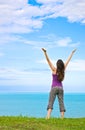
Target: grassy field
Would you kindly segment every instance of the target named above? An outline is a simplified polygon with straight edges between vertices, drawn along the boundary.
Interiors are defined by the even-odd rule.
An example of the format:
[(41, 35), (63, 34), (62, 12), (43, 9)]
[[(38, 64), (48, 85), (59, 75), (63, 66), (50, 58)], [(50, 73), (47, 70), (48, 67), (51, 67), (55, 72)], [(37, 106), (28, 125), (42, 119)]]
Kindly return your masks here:
[(47, 120), (43, 118), (36, 118), (28, 117), (18, 116), (14, 117), (10, 116), (11, 117), (7, 116), (1, 116), (0, 119), (0, 130), (85, 130), (85, 118), (67, 118), (63, 119), (57, 118), (52, 118), (48, 120)]

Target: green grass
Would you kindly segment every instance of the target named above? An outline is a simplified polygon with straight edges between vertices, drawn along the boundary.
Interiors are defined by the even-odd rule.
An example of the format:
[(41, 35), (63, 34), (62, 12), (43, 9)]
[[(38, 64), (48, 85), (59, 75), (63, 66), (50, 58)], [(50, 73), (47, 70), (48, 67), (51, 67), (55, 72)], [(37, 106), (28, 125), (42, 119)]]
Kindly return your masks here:
[(66, 118), (62, 119), (58, 118), (52, 118), (48, 120), (47, 120), (44, 118), (35, 118), (31, 117), (15, 116), (16, 117), (12, 116), (1, 116), (0, 119), (0, 130), (85, 130), (85, 118)]

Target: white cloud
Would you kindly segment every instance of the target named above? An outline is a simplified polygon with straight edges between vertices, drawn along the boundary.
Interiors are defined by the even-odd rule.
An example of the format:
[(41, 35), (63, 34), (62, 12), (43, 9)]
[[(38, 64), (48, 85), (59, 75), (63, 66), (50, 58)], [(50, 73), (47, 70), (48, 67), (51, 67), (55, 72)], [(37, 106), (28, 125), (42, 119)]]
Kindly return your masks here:
[(62, 38), (58, 40), (57, 41), (57, 45), (63, 47), (75, 47), (79, 45), (80, 43), (79, 42), (75, 43), (73, 43), (72, 39), (69, 37), (64, 37), (66, 38)]
[(1, 34), (0, 43), (0, 44), (9, 43), (10, 42), (11, 43), (17, 41), (21, 41), (18, 39), (21, 39), (17, 36), (5, 34)]
[(62, 3), (60, 4), (55, 4), (54, 9), (55, 10), (53, 14), (50, 16), (51, 18), (60, 16), (61, 17), (65, 17), (71, 22), (79, 22), (84, 23), (85, 17), (85, 10), (84, 12), (85, 4), (85, 0), (72, 0), (70, 1), (66, 0), (62, 0)]
[(72, 1), (64, 0), (37, 0), (38, 2), (43, 3), (44, 7), (43, 11), (44, 10), (45, 12), (46, 8), (49, 8), (49, 12), (50, 12), (48, 16), (47, 14), (45, 18), (52, 18), (61, 17), (65, 17), (71, 22), (78, 22), (83, 23), (85, 24), (84, 20), (85, 22), (85, 10), (84, 12), (85, 4), (85, 0), (70, 0)]
[(5, 0), (1, 1), (3, 0), (0, 0), (0, 5), (1, 7), (5, 6), (6, 7), (7, 6), (11, 8), (12, 7), (13, 8), (17, 8), (17, 9), (22, 7), (22, 9), (25, 5), (26, 7), (26, 5), (28, 1), (29, 0), (8, 0), (10, 1)]
[(80, 42), (76, 41), (78, 42), (74, 42), (70, 37), (63, 37), (65, 38), (59, 37), (53, 34), (49, 34), (46, 36), (44, 36), (36, 38), (36, 40), (31, 40), (25, 39), (18, 35), (15, 35), (15, 36), (11, 34), (1, 34), (0, 44), (9, 43), (14, 43), (12, 42), (16, 43), (14, 42), (19, 43), (21, 43), (31, 45), (32, 47), (40, 50), (42, 47), (43, 44), (43, 47), (49, 48), (62, 47), (78, 47), (80, 44)]
[(67, 38), (58, 40), (57, 42), (58, 46), (68, 46), (68, 42), (69, 43), (73, 41), (68, 37)]
[(28, 33), (36, 29), (38, 29), (42, 28), (44, 19), (51, 18), (61, 17), (65, 17), (71, 22), (78, 22), (85, 23), (85, 10), (84, 12), (85, 6), (85, 0), (70, 0), (72, 1), (64, 0), (37, 0), (37, 2), (42, 3), (44, 3), (40, 6), (36, 6), (38, 5), (32, 6), (34, 5), (29, 5), (27, 0), (10, 0), (8, 1), (4, 0), (2, 1), (0, 0), (0, 32), (3, 33)]
[(85, 71), (85, 60), (78, 60), (80, 59), (72, 61), (69, 63), (67, 70), (68, 68), (68, 71)]
[[(42, 26), (42, 21), (40, 19), (32, 18), (38, 16), (36, 13), (37, 12), (39, 12), (39, 11), (38, 7), (32, 7), (32, 6), (27, 4), (27, 0), (19, 0), (21, 1), (17, 0), (19, 1), (15, 0), (17, 1), (12, 0), (7, 2), (8, 1), (3, 0), (5, 1), (1, 2), (0, 7), (0, 18), (1, 16), (0, 25), (1, 26), (0, 29), (1, 31), (0, 32), (3, 33), (25, 33), (30, 32), (34, 29), (43, 27)], [(34, 10), (36, 11), (33, 11)]]
[[(42, 44), (44, 48), (45, 47), (47, 48), (60, 47), (78, 47), (80, 43), (81, 42), (76, 42), (74, 43), (70, 37), (66, 37), (62, 38), (54, 36), (53, 38), (53, 34), (51, 38), (51, 35), (48, 35), (49, 36), (42, 37), (42, 41), (26, 41), (25, 39), (24, 43), (27, 44), (35, 46), (37, 48), (42, 48)], [(50, 36), (50, 38), (48, 37)]]
[(58, 2), (62, 2), (64, 0), (35, 0), (40, 3), (47, 4), (52, 3), (50, 4)]
[[(31, 71), (33, 70), (29, 71), (19, 70), (15, 69), (5, 68), (1, 68), (0, 71), (0, 85), (13, 85), (11, 86), (19, 85), (23, 86), (26, 85), (27, 87), (27, 85), (31, 86), (29, 85), (33, 86), (46, 85), (50, 83), (49, 82), (46, 84), (46, 80), (48, 79), (49, 75), (50, 74), (45, 71), (40, 72), (42, 71)], [(44, 77), (41, 76), (44, 75)]]

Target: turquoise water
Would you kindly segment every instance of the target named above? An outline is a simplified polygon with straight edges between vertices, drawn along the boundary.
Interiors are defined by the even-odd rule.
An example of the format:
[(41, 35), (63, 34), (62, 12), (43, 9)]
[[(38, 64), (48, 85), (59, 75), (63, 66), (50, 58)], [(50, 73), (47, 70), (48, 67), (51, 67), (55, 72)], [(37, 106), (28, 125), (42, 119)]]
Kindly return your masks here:
[[(6, 115), (11, 116), (18, 116), (18, 115), (34, 117), (45, 117), (47, 112), (46, 108), (47, 108), (49, 93), (0, 93), (0, 116), (8, 116)], [(65, 94), (64, 99), (66, 111), (65, 113), (65, 117), (73, 118), (80, 117), (85, 117), (85, 94)], [(54, 104), (54, 108), (52, 113), (52, 117), (60, 117), (60, 115), (58, 103), (57, 98), (56, 99)]]

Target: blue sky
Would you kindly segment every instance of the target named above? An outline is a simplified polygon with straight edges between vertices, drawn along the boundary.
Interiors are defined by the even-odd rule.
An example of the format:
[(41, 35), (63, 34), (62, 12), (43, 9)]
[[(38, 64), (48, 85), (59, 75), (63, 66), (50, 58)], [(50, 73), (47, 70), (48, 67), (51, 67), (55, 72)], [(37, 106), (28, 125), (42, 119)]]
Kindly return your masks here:
[(46, 62), (45, 58), (41, 49), (43, 47), (47, 49), (47, 52), (53, 63), (55, 65), (57, 59), (61, 58), (65, 62), (69, 55), (73, 49), (78, 48), (67, 68), (65, 78), (63, 84), (65, 92), (85, 92), (85, 52), (84, 54), (85, 48), (85, 0), (74, 0), (70, 1), (66, 0), (14, 0), (0, 0), (0, 92), (11, 92), (18, 91), (22, 92), (26, 91), (28, 92), (33, 91), (46, 92), (50, 91), (51, 83), (52, 78), (50, 69)]

